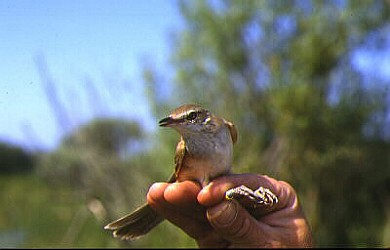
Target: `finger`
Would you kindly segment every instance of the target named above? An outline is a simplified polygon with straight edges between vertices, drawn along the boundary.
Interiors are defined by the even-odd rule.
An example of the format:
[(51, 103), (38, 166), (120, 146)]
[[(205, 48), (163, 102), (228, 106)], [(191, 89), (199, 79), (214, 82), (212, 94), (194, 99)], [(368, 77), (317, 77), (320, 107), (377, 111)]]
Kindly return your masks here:
[(260, 233), (258, 223), (247, 211), (234, 200), (230, 201), (224, 201), (221, 203), (208, 209), (207, 212), (207, 217), (210, 223), (216, 232), (226, 240), (233, 243), (235, 247), (236, 246), (249, 247), (255, 247), (264, 246), (264, 237)]
[(166, 189), (169, 185), (169, 183), (166, 183), (162, 182), (160, 183), (155, 183), (150, 187), (148, 192), (147, 195), (147, 200), (148, 204), (152, 206), (155, 205), (158, 207), (167, 205), (164, 197), (164, 193)]
[(198, 183), (191, 181), (186, 181), (178, 183), (173, 183), (167, 187), (164, 193), (164, 197), (166, 201), (176, 207), (176, 209), (180, 209), (181, 213), (193, 218), (205, 221), (206, 223), (205, 214), (205, 208), (198, 203), (197, 199), (197, 195), (201, 189), (200, 185)]
[[(169, 187), (174, 184), (162, 183), (155, 183), (150, 187), (147, 197), (147, 201), (149, 205), (168, 220), (174, 224), (179, 227), (190, 236), (195, 239), (203, 237), (206, 232), (211, 229), (206, 220), (204, 215), (205, 211), (192, 210), (179, 205), (183, 205), (182, 201), (178, 201), (178, 197), (173, 191), (183, 192), (180, 188), (182, 186), (177, 186), (169, 191)], [(177, 201), (179, 204), (171, 203), (165, 198), (167, 197), (173, 201)], [(189, 200), (193, 200), (190, 197)], [(199, 219), (201, 216), (202, 220)], [(167, 192), (167, 195), (164, 194)]]
[(150, 200), (151, 206), (156, 205), (160, 207), (169, 208), (173, 212), (179, 212), (190, 217), (199, 218), (198, 214), (200, 210), (204, 213), (205, 209), (200, 206), (197, 202), (196, 196), (200, 189), (197, 185), (192, 182), (189, 181), (181, 183), (174, 183), (170, 184), (166, 183), (157, 183), (153, 184), (149, 190), (148, 195), (148, 203)]
[(201, 190), (200, 185), (192, 181), (183, 181), (185, 182), (176, 183), (172, 183), (172, 184), (167, 186), (166, 190), (164, 192), (164, 197), (166, 201), (176, 206), (185, 207), (197, 205), (197, 196), (200, 190)]

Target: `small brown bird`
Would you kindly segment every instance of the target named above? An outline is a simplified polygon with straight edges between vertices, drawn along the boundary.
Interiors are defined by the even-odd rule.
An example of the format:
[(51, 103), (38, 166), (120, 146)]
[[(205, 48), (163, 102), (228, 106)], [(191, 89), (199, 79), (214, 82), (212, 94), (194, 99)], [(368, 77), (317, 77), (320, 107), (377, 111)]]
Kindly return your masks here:
[[(198, 105), (192, 104), (187, 104), (177, 108), (167, 117), (159, 121), (160, 126), (174, 128), (181, 136), (180, 140), (177, 145), (175, 155), (175, 170), (168, 181), (170, 183), (191, 180), (199, 182), (204, 188), (212, 179), (230, 172), (232, 166), (233, 150), (233, 145), (237, 139), (237, 131), (234, 124), (222, 118), (215, 116), (209, 111)], [(128, 240), (135, 239), (147, 233), (165, 219), (155, 211), (146, 203), (131, 213), (105, 226), (105, 229), (113, 230), (113, 236)]]

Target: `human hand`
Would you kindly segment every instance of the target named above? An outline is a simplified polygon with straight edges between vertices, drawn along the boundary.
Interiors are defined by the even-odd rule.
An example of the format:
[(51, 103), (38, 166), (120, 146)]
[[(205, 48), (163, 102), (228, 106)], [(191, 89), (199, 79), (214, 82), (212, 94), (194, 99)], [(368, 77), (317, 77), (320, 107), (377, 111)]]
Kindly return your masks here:
[[(239, 174), (235, 175), (223, 176), (213, 180), (210, 184), (202, 189), (197, 183), (190, 181), (178, 183), (156, 183), (150, 188), (147, 198), (149, 205), (171, 222), (179, 227), (191, 237), (195, 239), (199, 247), (312, 247), (312, 237), (308, 223), (303, 213), (294, 190), (288, 183), (265, 176), (250, 174)], [(235, 200), (231, 201), (225, 201), (225, 193), (228, 189), (243, 185), (255, 190), (260, 186), (270, 189), (280, 201), (272, 206), (257, 207), (253, 216)]]

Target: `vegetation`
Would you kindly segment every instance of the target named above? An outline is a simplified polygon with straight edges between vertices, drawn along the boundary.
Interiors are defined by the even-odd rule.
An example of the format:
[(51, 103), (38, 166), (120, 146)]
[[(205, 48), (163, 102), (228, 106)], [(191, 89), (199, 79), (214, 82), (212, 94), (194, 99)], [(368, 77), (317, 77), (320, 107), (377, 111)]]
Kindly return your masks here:
[[(147, 95), (156, 120), (162, 117), (173, 108), (183, 103), (196, 102), (234, 122), (239, 130), (239, 140), (235, 150), (234, 171), (266, 174), (290, 182), (297, 191), (311, 225), (317, 246), (325, 247), (346, 246), (388, 246), (390, 225), (390, 164), (389, 83), (379, 77), (365, 75), (354, 66), (354, 54), (361, 50), (381, 51), (389, 17), (389, 3), (384, 1), (179, 1), (178, 5), (184, 21), (184, 29), (176, 31), (172, 46), (172, 66), (176, 75), (171, 79), (165, 79), (153, 68), (145, 67), (144, 72)], [(194, 241), (166, 221), (146, 236), (136, 242), (120, 242), (101, 229), (104, 224), (143, 203), (148, 186), (155, 181), (164, 181), (170, 174), (177, 134), (168, 130), (151, 135), (146, 133), (136, 121), (99, 118), (71, 131), (55, 151), (39, 154), (35, 175), (2, 177), (0, 198), (6, 205), (1, 206), (0, 230), (23, 230), (23, 246), (93, 246), (178, 247), (195, 246)], [(43, 77), (61, 124), (66, 122), (55, 94), (55, 84)], [(173, 94), (162, 93), (168, 87)]]
[(18, 147), (14, 145), (9, 145), (5, 143), (0, 142), (0, 163), (1, 161), (0, 170), (0, 174), (24, 173), (31, 171), (33, 167), (34, 163), (33, 155), (23, 149)]

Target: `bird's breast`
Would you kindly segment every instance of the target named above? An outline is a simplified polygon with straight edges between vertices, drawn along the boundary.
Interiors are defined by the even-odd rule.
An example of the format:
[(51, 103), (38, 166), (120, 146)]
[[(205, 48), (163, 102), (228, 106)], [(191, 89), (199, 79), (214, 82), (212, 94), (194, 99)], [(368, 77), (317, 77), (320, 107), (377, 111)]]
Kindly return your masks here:
[(212, 179), (221, 175), (229, 173), (232, 165), (233, 146), (230, 138), (230, 134), (221, 134), (222, 139), (218, 137), (206, 138), (197, 138), (197, 140), (186, 140), (186, 155), (183, 160), (183, 165), (178, 177), (178, 181), (189, 180), (196, 180), (203, 186), (207, 185)]

